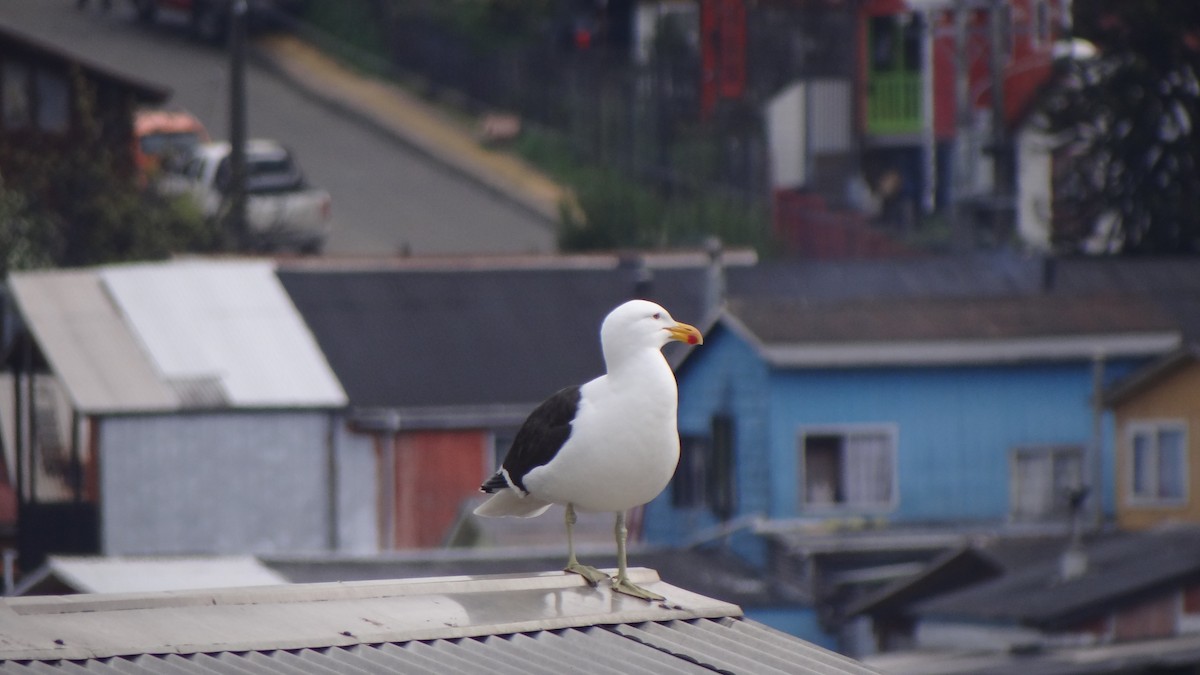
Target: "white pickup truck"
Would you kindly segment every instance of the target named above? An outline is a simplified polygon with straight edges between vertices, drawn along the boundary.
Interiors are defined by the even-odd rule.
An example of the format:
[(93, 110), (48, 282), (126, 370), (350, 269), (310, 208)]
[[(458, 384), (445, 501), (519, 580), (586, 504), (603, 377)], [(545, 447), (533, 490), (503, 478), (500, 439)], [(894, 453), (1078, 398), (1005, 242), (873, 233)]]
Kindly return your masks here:
[[(331, 228), (331, 197), (326, 190), (308, 186), (291, 153), (275, 140), (253, 139), (246, 142), (246, 218), (250, 246), (258, 250), (294, 250), (305, 253), (318, 253), (323, 248)], [(196, 147), (178, 173), (163, 175), (158, 188), (166, 194), (190, 194), (206, 218), (219, 219), (229, 207), (229, 194), (231, 181), (230, 142), (209, 142)]]

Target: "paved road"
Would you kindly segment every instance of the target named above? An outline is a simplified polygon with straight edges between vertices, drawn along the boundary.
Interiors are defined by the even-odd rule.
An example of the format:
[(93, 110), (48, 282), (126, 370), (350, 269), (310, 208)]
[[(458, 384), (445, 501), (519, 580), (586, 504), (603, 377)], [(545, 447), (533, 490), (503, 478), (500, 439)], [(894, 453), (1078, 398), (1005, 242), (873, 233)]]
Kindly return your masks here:
[[(537, 216), (374, 129), (318, 103), (272, 73), (252, 64), (247, 73), (249, 135), (275, 138), (292, 147), (311, 181), (328, 189), (333, 195), (336, 226), (326, 251), (332, 254), (387, 254), (406, 249), (417, 254), (542, 252), (554, 250), (554, 238), (550, 226)], [(135, 21), (131, 4), (118, 0), (110, 13), (101, 13), (96, 0), (84, 12), (74, 10), (74, 0), (4, 0), (0, 22), (118, 70), (172, 88), (172, 102), (197, 113), (216, 138), (228, 137), (228, 56), (219, 49), (197, 43), (186, 35), (182, 17), (169, 17), (150, 27)]]

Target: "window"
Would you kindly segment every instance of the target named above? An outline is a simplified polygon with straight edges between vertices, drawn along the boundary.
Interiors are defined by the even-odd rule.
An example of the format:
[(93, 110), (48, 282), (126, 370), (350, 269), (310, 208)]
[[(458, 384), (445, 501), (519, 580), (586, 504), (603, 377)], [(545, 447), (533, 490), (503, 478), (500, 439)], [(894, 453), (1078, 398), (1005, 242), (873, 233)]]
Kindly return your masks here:
[(802, 432), (800, 441), (802, 500), (802, 508), (843, 507), (879, 508), (892, 506), (894, 501), (895, 467), (895, 434), (893, 430), (877, 428)]
[(1067, 445), (1063, 446), (1029, 446), (1016, 448), (1012, 453), (1010, 468), (1010, 516), (1017, 521), (1033, 521), (1066, 518), (1070, 516), (1070, 498), (1072, 493), (1083, 485), (1083, 447)]
[(1185, 446), (1185, 426), (1180, 423), (1140, 423), (1131, 425), (1129, 437), (1130, 461), (1130, 501), (1142, 503), (1176, 503), (1186, 500), (1186, 484), (1187, 468)]
[(70, 118), (70, 87), (63, 73), (43, 68), (32, 70), (27, 64), (7, 60), (0, 69), (0, 98), (3, 102), (3, 110), (0, 125), (9, 130), (27, 129), (33, 127), (47, 132), (62, 133), (68, 130)]
[(680, 459), (672, 484), (671, 499), (675, 508), (697, 508), (708, 507), (717, 518), (726, 520), (733, 516), (735, 504), (734, 481), (734, 426), (732, 416), (720, 412), (712, 417), (709, 435), (682, 435)]
[(872, 16), (869, 26), (870, 38), (871, 70), (877, 73), (902, 71), (917, 72), (921, 69), (924, 23), (919, 15)]
[(29, 95), (30, 83), (30, 70), (26, 64), (6, 61), (0, 71), (0, 83), (2, 87), (0, 91), (0, 97), (3, 101), (3, 128), (11, 130), (16, 130), (26, 128), (32, 124), (32, 107)]
[(676, 508), (697, 508), (704, 505), (711, 445), (710, 439), (704, 435), (680, 435), (680, 459), (672, 481), (671, 503)]
[(67, 80), (61, 73), (45, 69), (39, 69), (36, 74), (36, 87), (38, 99), (37, 112), (37, 127), (44, 131), (59, 133), (64, 133), (68, 130), (70, 114), (69, 95), (69, 88)]

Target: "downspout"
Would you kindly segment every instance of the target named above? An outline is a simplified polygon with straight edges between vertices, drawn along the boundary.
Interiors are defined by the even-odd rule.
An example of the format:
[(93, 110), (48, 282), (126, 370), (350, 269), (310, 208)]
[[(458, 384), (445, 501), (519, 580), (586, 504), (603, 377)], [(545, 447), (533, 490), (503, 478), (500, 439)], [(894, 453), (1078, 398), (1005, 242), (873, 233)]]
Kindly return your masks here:
[(1092, 417), (1090, 471), (1091, 496), (1089, 500), (1091, 529), (1097, 530), (1103, 525), (1103, 493), (1102, 487), (1103, 475), (1103, 415), (1104, 411), (1103, 396), (1106, 362), (1106, 354), (1097, 350), (1092, 359)]
[[(18, 513), (18, 524), (20, 520), (19, 515), (23, 505), (26, 486), (24, 456), (26, 448), (23, 442), (25, 429), (24, 420), (24, 407), (21, 392), (21, 383), (24, 372), (24, 364), (21, 358), (14, 359), (13, 386), (14, 408), (14, 434), (13, 439), (16, 462), (16, 486)], [(22, 335), (21, 340), (28, 340), (28, 335)]]
[(924, 28), (921, 73), (922, 77), (921, 91), (922, 105), (922, 144), (924, 148), (924, 188), (922, 198), (923, 214), (933, 213), (936, 207), (937, 174), (936, 131), (934, 125), (934, 113), (935, 98), (934, 85), (936, 64), (934, 56), (937, 16), (933, 10), (923, 9), (920, 15), (925, 24)]
[(338, 503), (339, 497), (339, 475), (337, 444), (337, 427), (338, 411), (330, 410), (327, 417), (326, 451), (327, 465), (327, 494), (328, 498), (327, 507), (327, 549), (335, 553), (340, 548), (338, 519), (339, 515)]

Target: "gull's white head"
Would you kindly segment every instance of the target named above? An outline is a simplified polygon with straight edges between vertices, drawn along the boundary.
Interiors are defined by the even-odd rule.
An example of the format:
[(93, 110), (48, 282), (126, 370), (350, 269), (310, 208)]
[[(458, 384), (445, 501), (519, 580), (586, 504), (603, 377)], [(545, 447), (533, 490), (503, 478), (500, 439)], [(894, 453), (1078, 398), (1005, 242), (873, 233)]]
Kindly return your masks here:
[(693, 326), (674, 320), (667, 310), (655, 303), (643, 300), (631, 300), (612, 310), (604, 320), (601, 329), (601, 341), (606, 362), (612, 365), (615, 359), (621, 359), (625, 355), (641, 349), (659, 350), (670, 341), (678, 341), (693, 345), (703, 344), (702, 334)]

